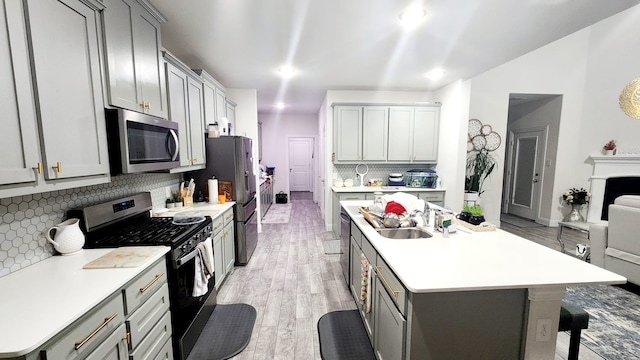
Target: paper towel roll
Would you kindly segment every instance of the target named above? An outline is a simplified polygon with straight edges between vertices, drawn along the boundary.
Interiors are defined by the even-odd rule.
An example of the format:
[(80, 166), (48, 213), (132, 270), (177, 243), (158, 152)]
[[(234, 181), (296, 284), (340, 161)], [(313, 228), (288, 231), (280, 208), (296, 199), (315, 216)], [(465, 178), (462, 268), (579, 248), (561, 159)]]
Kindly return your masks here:
[(218, 202), (218, 180), (216, 179), (209, 179), (208, 182), (208, 187), (209, 203), (212, 204), (217, 204)]

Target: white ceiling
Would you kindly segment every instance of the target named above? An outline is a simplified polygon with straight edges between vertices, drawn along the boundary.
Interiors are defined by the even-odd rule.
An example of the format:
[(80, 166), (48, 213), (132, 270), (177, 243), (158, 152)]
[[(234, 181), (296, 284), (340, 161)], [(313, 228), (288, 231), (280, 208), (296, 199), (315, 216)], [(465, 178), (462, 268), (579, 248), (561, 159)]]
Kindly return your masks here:
[[(150, 0), (170, 20), (162, 26), (162, 40), (164, 47), (193, 68), (204, 68), (227, 87), (257, 89), (258, 112), (263, 113), (278, 112), (274, 105), (278, 100), (286, 103), (285, 113), (317, 113), (326, 90), (433, 90), (460, 78), (469, 78), (508, 61), (639, 3), (639, 0), (426, 0), (422, 2), (428, 13), (423, 23), (411, 32), (403, 32), (397, 21), (399, 13), (416, 1), (392, 0)], [(277, 68), (290, 62), (299, 72), (286, 82), (277, 76)], [(435, 67), (443, 67), (447, 72), (444, 78), (434, 83), (423, 75)]]

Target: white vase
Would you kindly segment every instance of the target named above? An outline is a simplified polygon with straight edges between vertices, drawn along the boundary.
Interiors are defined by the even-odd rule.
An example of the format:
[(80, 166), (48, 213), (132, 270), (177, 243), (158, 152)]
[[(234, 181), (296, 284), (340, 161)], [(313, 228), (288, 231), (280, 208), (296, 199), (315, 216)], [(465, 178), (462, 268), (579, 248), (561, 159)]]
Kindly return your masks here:
[(607, 155), (612, 155), (614, 154), (614, 150), (604, 150), (606, 156)]

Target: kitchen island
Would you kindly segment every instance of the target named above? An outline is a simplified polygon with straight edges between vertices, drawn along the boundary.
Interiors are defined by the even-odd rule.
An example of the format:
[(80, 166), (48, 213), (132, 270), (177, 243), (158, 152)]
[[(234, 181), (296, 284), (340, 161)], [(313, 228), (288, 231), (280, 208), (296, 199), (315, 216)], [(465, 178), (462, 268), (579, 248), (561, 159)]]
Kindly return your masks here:
[(361, 289), (359, 282), (362, 258), (372, 263), (370, 313), (361, 305), (361, 314), (375, 350), (380, 358), (433, 359), (554, 359), (560, 306), (568, 285), (587, 284), (619, 284), (627, 282), (623, 277), (501, 230), (485, 232), (474, 232), (464, 229), (445, 237), (430, 226), (426, 229), (433, 237), (414, 239), (392, 239), (381, 236), (359, 213), (358, 207), (373, 204), (369, 201), (341, 201), (351, 220), (351, 268), (350, 284), (353, 295), (359, 300)]

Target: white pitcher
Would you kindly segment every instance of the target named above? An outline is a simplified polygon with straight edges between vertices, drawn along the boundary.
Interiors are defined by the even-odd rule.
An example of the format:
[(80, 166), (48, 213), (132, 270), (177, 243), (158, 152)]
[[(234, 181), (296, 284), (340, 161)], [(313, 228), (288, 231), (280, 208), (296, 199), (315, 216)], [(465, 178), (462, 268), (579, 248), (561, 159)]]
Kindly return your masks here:
[[(56, 251), (63, 255), (69, 255), (78, 253), (82, 251), (82, 248), (85, 242), (85, 237), (79, 226), (79, 219), (71, 218), (49, 229), (46, 234), (46, 237), (49, 242), (53, 244)], [(51, 232), (55, 230), (54, 238), (51, 237)]]

